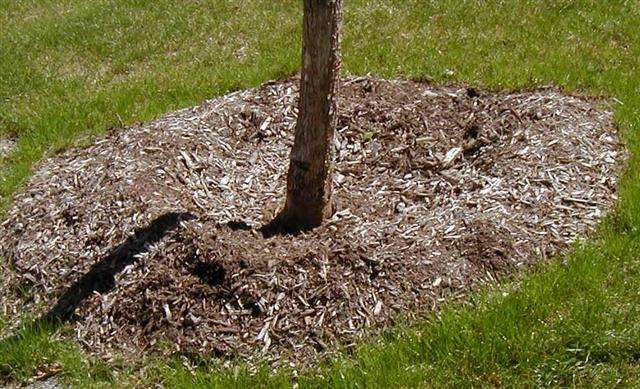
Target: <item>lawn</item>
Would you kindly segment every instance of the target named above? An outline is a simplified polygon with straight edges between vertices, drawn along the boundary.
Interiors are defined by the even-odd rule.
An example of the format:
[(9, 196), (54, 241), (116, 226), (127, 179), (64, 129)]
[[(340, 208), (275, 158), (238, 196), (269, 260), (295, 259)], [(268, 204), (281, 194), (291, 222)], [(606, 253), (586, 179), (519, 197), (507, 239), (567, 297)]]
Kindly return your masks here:
[[(290, 386), (294, 381), (303, 386), (599, 386), (640, 386), (640, 163), (640, 74), (637, 69), (640, 52), (640, 3), (633, 1), (485, 1), (347, 0), (343, 43), (344, 73), (429, 79), (442, 83), (464, 83), (491, 89), (521, 89), (555, 84), (573, 92), (610, 97), (617, 123), (632, 156), (620, 188), (621, 201), (593, 237), (577, 245), (567, 255), (457, 302), (449, 302), (442, 311), (419, 323), (409, 323), (362, 344), (355, 353), (327, 361), (313, 371), (271, 373), (265, 369), (252, 376), (241, 367), (226, 369), (209, 360), (186, 366), (183, 360), (145, 359), (133, 365), (116, 361), (107, 363), (82, 355), (74, 344), (52, 338), (50, 330), (25, 327), (19, 337), (0, 342), (0, 379), (21, 381), (46, 370), (57, 371), (60, 379), (76, 385), (147, 386), (159, 381), (168, 386)], [(92, 1), (0, 0), (0, 136), (17, 141), (17, 151), (0, 163), (0, 195), (5, 206), (42, 157), (70, 145), (86, 143), (109, 128), (150, 120), (168, 112), (230, 91), (249, 87), (296, 72), (299, 65), (301, 2), (252, 0), (237, 2), (218, 0), (185, 1), (101, 0)], [(1, 324), (16, 318), (2, 317)]]

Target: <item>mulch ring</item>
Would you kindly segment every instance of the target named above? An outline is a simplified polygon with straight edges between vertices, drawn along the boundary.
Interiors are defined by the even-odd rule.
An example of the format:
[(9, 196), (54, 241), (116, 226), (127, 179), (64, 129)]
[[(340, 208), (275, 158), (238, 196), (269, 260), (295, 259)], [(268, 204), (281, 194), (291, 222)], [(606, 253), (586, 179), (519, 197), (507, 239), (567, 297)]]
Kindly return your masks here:
[(412, 316), (436, 307), (446, 295), (463, 293), (470, 288), (557, 253), (579, 237), (589, 233), (616, 199), (617, 180), (626, 156), (618, 141), (610, 112), (603, 101), (567, 95), (555, 89), (495, 94), (468, 88), (436, 86), (404, 80), (383, 80), (360, 76), (340, 82), (339, 124), (335, 142), (334, 196), (338, 212), (319, 229), (296, 236), (263, 237), (259, 229), (274, 217), (284, 198), (286, 170), (296, 117), (297, 79), (289, 79), (230, 94), (131, 128), (112, 131), (89, 147), (70, 149), (44, 161), (13, 203), (0, 232), (0, 254), (3, 258), (1, 304), (4, 314), (16, 317), (25, 313), (70, 321), (77, 339), (89, 352), (104, 356), (178, 353), (239, 357), (256, 362), (304, 364), (390, 324), (398, 314)]

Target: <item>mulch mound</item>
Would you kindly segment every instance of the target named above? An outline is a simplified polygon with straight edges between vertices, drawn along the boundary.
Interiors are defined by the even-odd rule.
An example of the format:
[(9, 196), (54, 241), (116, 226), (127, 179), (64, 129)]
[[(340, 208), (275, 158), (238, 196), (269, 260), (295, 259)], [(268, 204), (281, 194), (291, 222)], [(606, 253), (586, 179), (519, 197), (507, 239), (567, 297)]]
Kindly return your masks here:
[(283, 202), (288, 158), (297, 111), (297, 79), (273, 82), (254, 89), (236, 92), (166, 116), (151, 123), (113, 131), (86, 148), (70, 149), (44, 161), (9, 209), (0, 233), (2, 277), (1, 310), (14, 318), (26, 312), (47, 319), (71, 321), (77, 340), (89, 351), (102, 356), (181, 352), (269, 361), (275, 365), (283, 361), (308, 362), (340, 345), (349, 346), (364, 334), (389, 324), (398, 314), (412, 316), (433, 308), (447, 295), (456, 294), (554, 254), (593, 229), (606, 210), (615, 202), (617, 181), (624, 158), (609, 112), (602, 101), (567, 95), (555, 89), (509, 93), (491, 93), (468, 88), (436, 86), (409, 81), (363, 77), (345, 79), (340, 86), (338, 131), (335, 140), (334, 196), (338, 212), (320, 228), (295, 236), (264, 237), (259, 228), (273, 219)]

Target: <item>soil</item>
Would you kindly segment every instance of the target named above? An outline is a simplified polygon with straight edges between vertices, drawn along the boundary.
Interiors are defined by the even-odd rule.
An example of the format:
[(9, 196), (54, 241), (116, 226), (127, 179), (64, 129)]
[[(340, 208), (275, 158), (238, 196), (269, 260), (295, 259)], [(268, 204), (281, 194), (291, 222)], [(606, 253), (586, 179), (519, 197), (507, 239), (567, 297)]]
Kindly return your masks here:
[(562, 252), (570, 243), (588, 234), (616, 200), (617, 179), (625, 158), (605, 103), (548, 89), (498, 94), (459, 86), (443, 87), (405, 80), (385, 80), (361, 77), (342, 80), (339, 90), (339, 124), (335, 140), (334, 196), (337, 212), (319, 228), (305, 234), (265, 236), (260, 228), (273, 219), (284, 200), (286, 170), (296, 116), (298, 79), (289, 79), (230, 94), (168, 115), (156, 121), (110, 132), (89, 147), (69, 149), (44, 161), (11, 206), (0, 231), (2, 313), (16, 317), (28, 313), (44, 320), (70, 322), (77, 340), (88, 351), (106, 358), (160, 353), (243, 358), (250, 362), (305, 364), (389, 326), (399, 315), (410, 318), (435, 309), (445, 296), (462, 294), (479, 284), (491, 282), (522, 267)]

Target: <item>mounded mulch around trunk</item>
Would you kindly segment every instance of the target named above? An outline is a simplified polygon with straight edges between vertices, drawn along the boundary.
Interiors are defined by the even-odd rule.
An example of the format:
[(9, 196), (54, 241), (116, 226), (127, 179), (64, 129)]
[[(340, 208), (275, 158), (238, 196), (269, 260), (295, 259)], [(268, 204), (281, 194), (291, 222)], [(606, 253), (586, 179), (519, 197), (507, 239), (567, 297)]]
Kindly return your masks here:
[(296, 236), (263, 237), (259, 229), (274, 217), (284, 198), (286, 169), (296, 115), (297, 79), (273, 82), (254, 89), (236, 92), (168, 115), (156, 121), (110, 133), (86, 148), (70, 149), (44, 161), (12, 205), (0, 232), (0, 256), (2, 260), (2, 313), (14, 317), (28, 313), (71, 322), (78, 341), (89, 351), (104, 356), (179, 352), (221, 356), (241, 356), (249, 360), (308, 362), (321, 355), (390, 323), (399, 314), (411, 316), (435, 307), (446, 295), (462, 293), (477, 285), (559, 252), (577, 238), (588, 233), (616, 199), (617, 180), (625, 155), (617, 140), (611, 113), (601, 101), (569, 96), (555, 89), (509, 93), (490, 93), (468, 88), (435, 86), (403, 80), (389, 81), (363, 77), (344, 80), (340, 88), (334, 183), (337, 213), (319, 229)]

